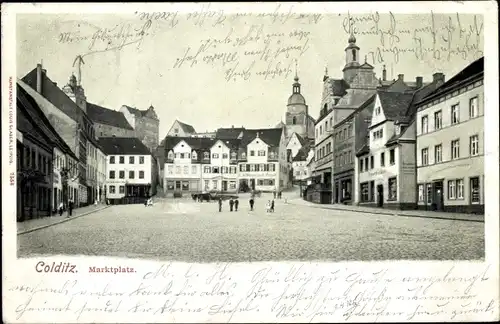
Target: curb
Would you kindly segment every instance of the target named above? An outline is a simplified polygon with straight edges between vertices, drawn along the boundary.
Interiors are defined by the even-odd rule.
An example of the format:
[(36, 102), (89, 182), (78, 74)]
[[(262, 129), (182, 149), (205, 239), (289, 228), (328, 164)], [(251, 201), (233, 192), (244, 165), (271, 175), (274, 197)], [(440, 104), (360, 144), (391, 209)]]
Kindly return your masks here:
[(68, 218), (65, 218), (59, 221), (52, 223), (40, 226), (34, 228), (19, 232), (16, 234), (19, 235), (26, 234), (32, 232), (46, 228), (56, 225), (66, 222), (91, 214), (105, 209), (111, 207), (110, 205), (106, 206), (102, 208), (86, 212), (76, 216)]
[(379, 211), (367, 211), (352, 209), (347, 209), (331, 207), (323, 207), (312, 205), (307, 205), (299, 204), (288, 201), (288, 204), (299, 206), (304, 206), (314, 208), (329, 210), (343, 211), (347, 211), (359, 213), (367, 213), (380, 215), (391, 216), (411, 217), (420, 218), (438, 219), (443, 220), (453, 220), (462, 221), (475, 222), (484, 223), (484, 219), (479, 219), (457, 218), (450, 216), (451, 217), (438, 216), (434, 216), (414, 215), (402, 213), (394, 213)]

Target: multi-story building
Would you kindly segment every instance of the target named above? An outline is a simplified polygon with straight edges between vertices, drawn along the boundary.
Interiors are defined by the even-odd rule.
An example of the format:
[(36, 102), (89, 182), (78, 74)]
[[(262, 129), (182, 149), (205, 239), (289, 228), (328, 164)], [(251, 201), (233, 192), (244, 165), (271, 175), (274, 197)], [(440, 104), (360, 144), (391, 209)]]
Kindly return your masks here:
[(136, 137), (136, 133), (133, 127), (129, 123), (122, 112), (117, 111), (94, 104), (87, 102), (87, 113), (90, 118), (93, 122), (95, 127), (96, 133), (98, 137), (110, 137), (114, 136), (119, 137)]
[(308, 165), (314, 154), (313, 149), (302, 148), (293, 158), (292, 162), (293, 178), (294, 182), (300, 185), (305, 187), (307, 185), (307, 181), (311, 176), (311, 171), (308, 166)]
[(418, 103), (418, 110), (416, 119), (417, 147), (416, 151), (418, 192), (417, 197), (419, 208), (434, 210), (484, 213), (484, 144), (485, 140), (484, 127), (484, 58), (480, 58), (468, 66)]
[(146, 198), (156, 194), (157, 167), (156, 162), (148, 148), (137, 138), (104, 137), (99, 139), (103, 152), (106, 156), (106, 167), (107, 171), (106, 180), (106, 198), (113, 202), (113, 200), (128, 197)]
[[(75, 207), (89, 204), (95, 202), (96, 184), (93, 175), (88, 179), (87, 167), (88, 160), (93, 161), (94, 158), (88, 156), (99, 147), (93, 123), (87, 114), (87, 105), (85, 93), (81, 83), (81, 78), (77, 79), (74, 75), (70, 76), (68, 84), (61, 89), (47, 75), (46, 70), (42, 68), (41, 64), (38, 64), (36, 68), (23, 77), (22, 81), (40, 94), (52, 104), (47, 106), (44, 112), (54, 127), (65, 141), (70, 147), (79, 159), (78, 168), (78, 184), (77, 197), (74, 197)], [(68, 122), (67, 116), (73, 121)], [(91, 171), (95, 166), (91, 165)]]
[(125, 117), (129, 124), (134, 128), (135, 132), (135, 137), (139, 138), (148, 148), (152, 152), (158, 147), (159, 141), (159, 119), (152, 105), (146, 110), (141, 110), (124, 105), (120, 109), (120, 111)]
[(104, 202), (104, 200), (106, 196), (106, 185), (107, 165), (107, 161), (106, 156), (103, 151), (102, 146), (97, 152), (97, 177), (96, 179), (98, 192), (96, 198), (97, 202)]
[(194, 127), (188, 124), (178, 121), (180, 120), (175, 120), (173, 124), (169, 130), (166, 136), (171, 137), (177, 136), (178, 137), (189, 137), (196, 134)]
[(365, 134), (371, 122), (371, 115), (375, 98), (374, 94), (358, 108), (343, 120), (336, 124), (334, 127), (332, 139), (333, 139), (334, 172), (333, 179), (334, 183), (333, 200), (334, 203), (343, 203), (350, 204), (356, 201), (356, 180), (355, 166), (356, 152), (361, 149), (365, 142), (362, 134)]

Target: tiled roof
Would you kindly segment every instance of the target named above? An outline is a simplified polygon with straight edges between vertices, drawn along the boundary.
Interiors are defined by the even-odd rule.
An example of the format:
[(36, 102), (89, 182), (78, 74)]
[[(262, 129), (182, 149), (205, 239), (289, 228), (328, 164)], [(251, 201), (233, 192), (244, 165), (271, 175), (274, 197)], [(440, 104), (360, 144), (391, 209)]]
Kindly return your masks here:
[(369, 144), (367, 143), (366, 142), (358, 152), (356, 152), (356, 156), (360, 156), (364, 154), (366, 154), (370, 152)]
[(382, 109), (387, 120), (395, 120), (404, 116), (405, 116), (407, 110), (412, 101), (413, 97), (413, 93), (404, 93), (394, 92), (378, 91), (377, 93), (381, 103)]
[(100, 137), (99, 142), (103, 150), (106, 155), (151, 155), (150, 151), (138, 138), (130, 137), (127, 138), (123, 137)]
[[(374, 94), (372, 94), (362, 105), (346, 117), (333, 126), (335, 127), (333, 128), (337, 128), (341, 126), (357, 114), (364, 109), (369, 105), (373, 105), (374, 104), (376, 95)], [(369, 109), (373, 110), (373, 107), (369, 108)]]
[(306, 146), (307, 145), (308, 145), (307, 141), (301, 136), (297, 133), (295, 133), (302, 147)]
[(196, 150), (205, 149), (209, 149), (215, 144), (217, 140), (213, 138), (197, 137), (187, 137), (167, 136), (162, 142), (166, 151), (174, 148), (179, 142), (183, 141), (187, 143), (192, 149)]
[(466, 67), (439, 87), (430, 93), (424, 98), (416, 104), (421, 104), (426, 101), (444, 94), (453, 89), (457, 85), (465, 81), (471, 77), (477, 75), (484, 73), (484, 57), (482, 57), (477, 60), (473, 62)]
[[(54, 82), (47, 77), (46, 73), (42, 73), (42, 91), (41, 95), (49, 101), (56, 107), (62, 111), (67, 115), (74, 120), (78, 122), (79, 120), (79, 114), (81, 110)], [(24, 82), (32, 88), (36, 90), (37, 88), (37, 68), (35, 68), (22, 78), (23, 83)]]
[(331, 86), (332, 92), (334, 96), (342, 96), (346, 93), (346, 89), (349, 89), (349, 85), (345, 80), (341, 79), (330, 79)]
[(32, 119), (34, 124), (38, 126), (42, 131), (49, 139), (55, 145), (63, 152), (70, 155), (74, 159), (79, 160), (67, 144), (60, 136), (50, 123), (50, 122), (40, 108), (38, 104), (37, 100), (30, 95), (29, 95), (18, 82), (17, 87), (17, 95), (18, 99), (22, 104), (17, 106), (25, 109), (27, 115)]
[(221, 128), (217, 129), (216, 134), (216, 138), (223, 139), (237, 139), (240, 134), (246, 129), (242, 127), (238, 128), (232, 128), (234, 127), (230, 128)]
[(243, 132), (242, 145), (245, 146), (247, 145), (257, 137), (257, 133), (259, 134), (258, 137), (264, 141), (268, 145), (272, 147), (277, 147), (279, 146), (283, 129), (277, 128), (271, 128), (269, 129), (245, 129)]
[(110, 109), (94, 104), (87, 102), (87, 113), (91, 120), (97, 123), (108, 125), (129, 130), (133, 130), (132, 126), (128, 122), (125, 117), (121, 112)]
[(179, 121), (180, 120), (177, 120), (179, 124), (183, 130), (184, 132), (189, 133), (194, 133), (196, 132), (193, 126), (190, 125)]
[(294, 162), (302, 161), (306, 161), (308, 156), (309, 148), (303, 147), (301, 148), (300, 148), (298, 152), (294, 158), (293, 159)]

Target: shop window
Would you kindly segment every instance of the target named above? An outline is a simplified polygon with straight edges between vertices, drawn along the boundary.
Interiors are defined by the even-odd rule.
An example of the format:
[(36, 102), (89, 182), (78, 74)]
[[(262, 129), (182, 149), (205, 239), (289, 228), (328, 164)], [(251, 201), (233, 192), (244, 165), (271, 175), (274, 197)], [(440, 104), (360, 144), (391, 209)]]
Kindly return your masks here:
[(397, 179), (395, 176), (394, 178), (390, 178), (388, 181), (388, 200), (397, 200)]

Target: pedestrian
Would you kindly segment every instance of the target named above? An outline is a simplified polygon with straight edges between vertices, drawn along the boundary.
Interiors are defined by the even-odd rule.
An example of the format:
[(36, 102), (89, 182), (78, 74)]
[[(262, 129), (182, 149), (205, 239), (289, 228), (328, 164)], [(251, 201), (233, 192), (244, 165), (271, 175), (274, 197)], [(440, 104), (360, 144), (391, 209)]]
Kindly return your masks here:
[(232, 198), (229, 200), (230, 212), (234, 211), (233, 210), (234, 202)]
[(73, 206), (73, 202), (70, 198), (68, 205), (68, 218), (72, 216)]
[(253, 211), (254, 204), (254, 200), (252, 197), (249, 201), (250, 206), (250, 210)]
[(269, 200), (268, 201), (266, 204), (266, 212), (269, 213), (270, 212), (271, 204)]
[(222, 198), (219, 198), (218, 202), (219, 208), (219, 212), (223, 211), (222, 210)]
[(275, 201), (273, 199), (271, 202), (270, 211), (273, 212), (274, 212), (275, 205)]
[(62, 216), (63, 212), (64, 206), (63, 202), (61, 201), (58, 207), (59, 216)]
[(273, 196), (275, 200), (276, 198), (276, 191), (273, 191)]
[(236, 198), (234, 202), (235, 210), (236, 211), (238, 211), (239, 200)]

